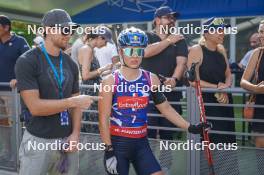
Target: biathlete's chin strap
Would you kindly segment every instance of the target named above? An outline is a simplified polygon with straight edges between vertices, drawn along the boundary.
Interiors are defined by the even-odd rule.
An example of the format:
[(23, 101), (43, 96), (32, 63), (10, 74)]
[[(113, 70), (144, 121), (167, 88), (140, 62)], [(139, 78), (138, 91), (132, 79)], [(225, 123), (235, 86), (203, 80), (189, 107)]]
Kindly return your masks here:
[(140, 64), (138, 67), (134, 68), (128, 66), (125, 62), (123, 58), (121, 57), (122, 62), (121, 60), (122, 65), (128, 68), (133, 69), (139, 69), (140, 68)]

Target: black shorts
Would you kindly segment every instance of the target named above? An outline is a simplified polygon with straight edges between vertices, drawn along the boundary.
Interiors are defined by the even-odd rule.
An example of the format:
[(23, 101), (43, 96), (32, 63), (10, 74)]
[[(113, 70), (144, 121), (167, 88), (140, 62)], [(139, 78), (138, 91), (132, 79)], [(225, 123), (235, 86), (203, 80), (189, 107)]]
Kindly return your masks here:
[(140, 175), (148, 175), (157, 172), (161, 171), (161, 168), (154, 155), (153, 154), (151, 149), (147, 138), (146, 137), (142, 138), (130, 138), (115, 136), (111, 136), (112, 144), (114, 149), (115, 155), (117, 158), (118, 163), (117, 168), (119, 175), (128, 175), (129, 171), (129, 164), (132, 163), (134, 167), (137, 174)]

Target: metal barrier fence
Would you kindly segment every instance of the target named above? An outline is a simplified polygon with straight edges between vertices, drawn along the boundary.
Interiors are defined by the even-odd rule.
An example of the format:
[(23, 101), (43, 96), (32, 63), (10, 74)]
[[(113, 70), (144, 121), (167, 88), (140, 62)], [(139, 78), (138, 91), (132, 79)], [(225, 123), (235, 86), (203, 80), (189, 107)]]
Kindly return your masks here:
[[(226, 106), (235, 108), (238, 116), (233, 119), (227, 118), (226, 116), (220, 117), (210, 116), (206, 117), (211, 120), (219, 120), (234, 121), (237, 127), (235, 132), (221, 131), (216, 131), (212, 129), (210, 133), (230, 135), (233, 134), (237, 136), (238, 148), (237, 150), (229, 151), (213, 151), (213, 157), (215, 165), (216, 174), (219, 175), (223, 174), (234, 175), (238, 174), (245, 175), (254, 174), (264, 175), (264, 149), (256, 149), (251, 143), (254, 136), (264, 136), (263, 134), (247, 132), (246, 133), (247, 123), (252, 122), (264, 122), (261, 120), (255, 120), (257, 119), (247, 120), (243, 119), (241, 111), (245, 105), (243, 101), (241, 103), (228, 104), (224, 105), (220, 104), (204, 103), (208, 106)], [(185, 143), (190, 140), (194, 143), (200, 143), (200, 137), (196, 135), (192, 135), (184, 132), (182, 135), (175, 134), (175, 139), (167, 142), (159, 139), (150, 139), (150, 145), (156, 157), (167, 174), (174, 175), (208, 175), (208, 169), (207, 162), (204, 156), (204, 152), (192, 150), (188, 151), (182, 150), (175, 150), (171, 149), (167, 150), (161, 150), (160, 147), (161, 143), (166, 143), (169, 145), (175, 145), (175, 143)], [(0, 143), (1, 153), (5, 144), (8, 143), (10, 138), (12, 152), (12, 156), (7, 156), (8, 160), (4, 159), (2, 161), (0, 153), (0, 169), (7, 169), (13, 171), (17, 171), (19, 166), (18, 157), (18, 150), (22, 132), (21, 125), (19, 121), (20, 101), (19, 95), (16, 89), (11, 91), (0, 91), (0, 96), (8, 96), (12, 99), (10, 103), (0, 104), (0, 107), (11, 108), (11, 114), (0, 114), (0, 119), (7, 117), (9, 117), (12, 121), (10, 126), (4, 126), (0, 125), (0, 130), (7, 128), (11, 133), (9, 138), (2, 136)], [(183, 117), (192, 123), (198, 123), (200, 113), (194, 88), (188, 87), (182, 87), (175, 90), (182, 92), (187, 96), (179, 102), (169, 102), (172, 104), (177, 104), (182, 106), (183, 110)], [(103, 156), (103, 152), (99, 151), (81, 151), (80, 158), (80, 174), (87, 174), (87, 172), (92, 175), (105, 174), (102, 161)], [(85, 133), (81, 132), (81, 142), (86, 143), (96, 143), (101, 142), (99, 134), (93, 133)], [(229, 89), (221, 90), (221, 92), (228, 92), (233, 93), (233, 97), (238, 97), (239, 99), (243, 99), (243, 94), (247, 93), (246, 91), (240, 88)], [(153, 126), (149, 126), (150, 129), (177, 131), (181, 132), (184, 130), (177, 128)], [(90, 125), (96, 126), (99, 123), (95, 121), (82, 121), (83, 126)], [(84, 114), (98, 113), (98, 111), (89, 109), (84, 111)], [(218, 90), (212, 89), (203, 89), (203, 92), (219, 92)], [(149, 114), (150, 117), (161, 117), (161, 114)], [(0, 83), (0, 87), (7, 87), (9, 83)], [(93, 88), (93, 86), (82, 85), (81, 88)], [(131, 168), (130, 174), (135, 174), (133, 168)], [(255, 107), (264, 107), (256, 104)]]
[(3, 169), (14, 171), (16, 171), (18, 167), (19, 162), (18, 157), (18, 151), (21, 135), (21, 130), (19, 118), (20, 108), (20, 100), (18, 92), (17, 94), (17, 89), (9, 89), (9, 83), (0, 83), (0, 89), (1, 87), (0, 94), (0, 133), (1, 137), (0, 144), (0, 168)]

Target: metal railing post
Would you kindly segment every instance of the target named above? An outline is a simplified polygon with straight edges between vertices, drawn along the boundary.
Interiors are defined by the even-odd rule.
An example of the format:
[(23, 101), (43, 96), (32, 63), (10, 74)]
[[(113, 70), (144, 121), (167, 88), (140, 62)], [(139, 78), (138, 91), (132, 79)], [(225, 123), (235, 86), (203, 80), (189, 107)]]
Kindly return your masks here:
[(12, 90), (12, 97), (13, 105), (12, 103), (13, 108), (12, 112), (13, 122), (13, 128), (14, 126), (13, 130), (15, 134), (15, 139), (13, 141), (17, 142), (13, 145), (16, 145), (14, 149), (15, 149), (16, 156), (15, 169), (17, 171), (18, 171), (19, 159), (19, 151), (20, 141), (20, 137), (21, 131), (20, 133), (21, 126), (20, 128), (19, 112), (20, 106), (19, 95), (17, 91), (17, 88), (13, 89)]
[(19, 118), (20, 110), (20, 97), (16, 87), (15, 89), (12, 90), (12, 91), (14, 94), (14, 99), (15, 115), (15, 126), (16, 142), (16, 166), (15, 164), (16, 171), (18, 171), (19, 163), (19, 149), (21, 138), (21, 132), (20, 117)]
[[(197, 101), (195, 89), (191, 87), (188, 87), (187, 90), (187, 118), (190, 123), (194, 124), (199, 122), (199, 109)], [(200, 152), (201, 151), (191, 150), (187, 152), (187, 174), (190, 175), (200, 175)], [(189, 142), (193, 141), (194, 144), (200, 142), (200, 138), (198, 135), (194, 135), (189, 133), (187, 133), (187, 141), (189, 141)]]

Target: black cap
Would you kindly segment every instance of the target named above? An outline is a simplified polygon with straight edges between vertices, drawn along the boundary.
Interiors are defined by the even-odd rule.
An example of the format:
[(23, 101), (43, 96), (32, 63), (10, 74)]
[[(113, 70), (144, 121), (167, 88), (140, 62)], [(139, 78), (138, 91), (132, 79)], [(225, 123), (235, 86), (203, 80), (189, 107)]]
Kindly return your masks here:
[(2, 25), (6, 25), (11, 26), (11, 22), (9, 18), (8, 17), (4, 15), (0, 15), (0, 24)]
[(157, 9), (156, 10), (154, 14), (154, 18), (163, 16), (172, 15), (176, 18), (177, 17), (181, 14), (177, 12), (175, 12), (169, 7), (167, 6), (163, 6)]
[(43, 26), (48, 26), (52, 27), (53, 26), (58, 25), (62, 27), (70, 27), (68, 26), (78, 27), (79, 25), (75, 23), (73, 23), (70, 16), (65, 10), (61, 9), (53, 9), (49, 11), (43, 16), (42, 22), (41, 22)]
[(113, 43), (112, 37), (112, 33), (110, 29), (108, 27), (104, 26), (97, 26), (96, 29), (96, 33), (97, 31), (98, 35), (104, 37), (107, 42), (112, 43)]

